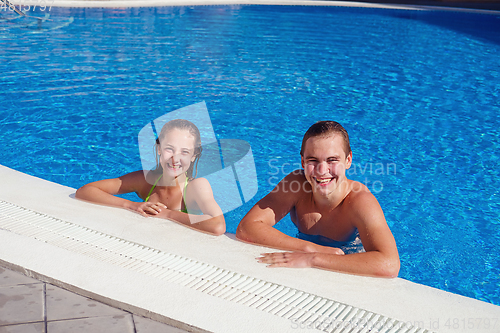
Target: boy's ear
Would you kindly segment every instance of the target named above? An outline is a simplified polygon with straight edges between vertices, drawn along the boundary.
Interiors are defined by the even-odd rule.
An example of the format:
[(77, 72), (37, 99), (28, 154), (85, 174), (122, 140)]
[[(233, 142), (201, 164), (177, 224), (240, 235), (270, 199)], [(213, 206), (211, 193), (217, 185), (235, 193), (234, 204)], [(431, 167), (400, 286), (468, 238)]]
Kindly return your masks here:
[(304, 170), (304, 158), (301, 154), (301, 165)]
[(347, 155), (346, 160), (346, 162), (345, 169), (349, 169), (352, 163), (352, 151)]

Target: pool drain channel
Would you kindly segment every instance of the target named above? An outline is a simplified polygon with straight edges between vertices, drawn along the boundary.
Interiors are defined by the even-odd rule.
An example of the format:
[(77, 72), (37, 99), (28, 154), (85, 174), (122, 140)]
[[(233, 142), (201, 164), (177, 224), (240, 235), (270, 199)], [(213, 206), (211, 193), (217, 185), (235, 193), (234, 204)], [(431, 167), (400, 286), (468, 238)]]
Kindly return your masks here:
[(165, 252), (132, 242), (30, 210), (5, 201), (0, 200), (0, 228), (21, 235), (33, 238), (46, 243), (105, 262), (123, 267), (134, 271), (200, 291), (206, 294), (250, 307), (290, 320), (298, 327), (315, 328), (328, 332), (366, 333), (370, 332), (389, 333), (430, 333), (430, 331), (371, 312), (299, 290), (259, 279), (174, 254)]

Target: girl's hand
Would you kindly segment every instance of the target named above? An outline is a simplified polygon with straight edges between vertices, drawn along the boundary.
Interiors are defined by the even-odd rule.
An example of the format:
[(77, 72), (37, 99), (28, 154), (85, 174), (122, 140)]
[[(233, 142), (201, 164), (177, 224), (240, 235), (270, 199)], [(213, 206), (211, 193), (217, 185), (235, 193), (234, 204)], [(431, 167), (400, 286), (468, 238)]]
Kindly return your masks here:
[(157, 203), (149, 202), (132, 202), (132, 203), (129, 208), (131, 210), (137, 212), (142, 215), (146, 217), (150, 216), (154, 216), (158, 214), (167, 209), (167, 206), (162, 203), (158, 202)]

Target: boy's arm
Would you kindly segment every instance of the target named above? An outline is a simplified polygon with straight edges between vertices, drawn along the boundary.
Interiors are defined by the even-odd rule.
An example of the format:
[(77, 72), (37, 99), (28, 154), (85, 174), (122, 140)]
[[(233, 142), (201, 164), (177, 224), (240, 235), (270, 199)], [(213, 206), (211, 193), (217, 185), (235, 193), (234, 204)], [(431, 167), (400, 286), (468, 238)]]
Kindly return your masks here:
[(350, 273), (354, 274), (385, 277), (397, 277), (400, 266), (399, 256), (394, 238), (386, 222), (381, 208), (374, 196), (368, 193), (359, 193), (360, 197), (352, 205), (352, 217), (359, 232), (361, 240), (366, 251), (365, 253), (359, 253), (342, 256), (337, 256), (322, 252), (310, 253), (298, 252), (276, 253), (269, 253), (264, 255), (259, 262), (268, 263), (272, 267), (314, 267)]
[(297, 200), (300, 195), (299, 191), (291, 191), (288, 184), (299, 181), (304, 182), (306, 181), (304, 177), (296, 173), (292, 173), (287, 176), (277, 185), (275, 189), (258, 202), (246, 215), (239, 224), (236, 233), (236, 237), (242, 241), (284, 250), (296, 251), (313, 252), (321, 251), (326, 253), (339, 254), (344, 254), (340, 249), (322, 246), (303, 240), (286, 235), (273, 227), (276, 223), (288, 214), (295, 206)]

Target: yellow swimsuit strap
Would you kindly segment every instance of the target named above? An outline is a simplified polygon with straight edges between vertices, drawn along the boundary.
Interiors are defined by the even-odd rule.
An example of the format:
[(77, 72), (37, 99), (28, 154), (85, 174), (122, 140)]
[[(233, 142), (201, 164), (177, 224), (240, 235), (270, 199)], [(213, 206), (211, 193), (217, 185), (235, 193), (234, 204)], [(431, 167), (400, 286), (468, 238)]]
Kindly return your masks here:
[[(188, 213), (186, 205), (185, 200), (186, 191), (188, 183), (188, 178), (186, 177), (184, 186), (183, 199), (184, 205), (184, 209), (181, 209), (181, 212)], [(160, 175), (153, 185), (144, 201), (145, 202), (147, 202), (149, 199), (157, 184), (162, 177), (162, 175)]]
[(162, 175), (160, 175), (158, 179), (157, 179), (153, 185), (144, 201), (145, 202), (147, 202), (149, 199), (151, 195), (157, 184), (162, 177)]

